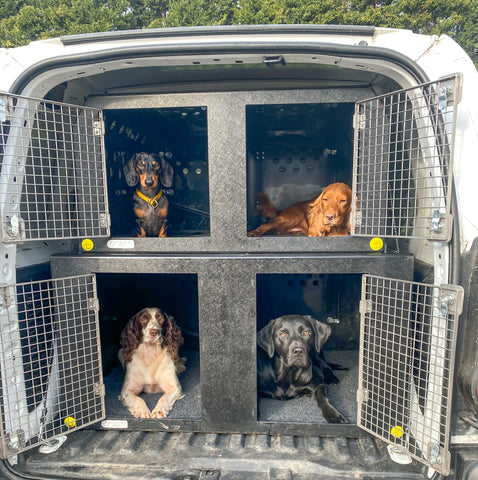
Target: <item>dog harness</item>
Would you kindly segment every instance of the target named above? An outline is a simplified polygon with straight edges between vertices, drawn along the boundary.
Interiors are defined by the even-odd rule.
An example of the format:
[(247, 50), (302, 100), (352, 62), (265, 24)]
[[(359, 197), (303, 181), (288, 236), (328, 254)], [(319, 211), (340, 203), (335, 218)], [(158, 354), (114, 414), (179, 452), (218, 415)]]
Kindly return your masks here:
[(136, 194), (142, 199), (152, 206), (155, 210), (158, 206), (158, 202), (161, 197), (163, 193), (163, 192), (162, 188), (160, 191), (156, 196), (152, 198), (148, 197), (143, 194), (137, 189), (136, 190)]

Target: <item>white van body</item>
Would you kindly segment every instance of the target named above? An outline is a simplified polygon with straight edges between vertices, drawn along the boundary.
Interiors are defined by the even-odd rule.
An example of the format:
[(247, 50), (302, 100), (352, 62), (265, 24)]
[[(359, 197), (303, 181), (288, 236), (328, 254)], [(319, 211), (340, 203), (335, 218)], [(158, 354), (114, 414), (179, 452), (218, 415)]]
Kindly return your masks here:
[[(469, 337), (478, 321), (473, 313), (476, 291), (473, 274), (478, 224), (474, 189), (478, 143), (478, 72), (467, 54), (451, 37), (418, 35), (406, 30), (366, 27), (272, 25), (145, 30), (78, 35), (32, 42), (27, 46), (0, 50), (0, 145), (0, 207), (3, 220), (0, 281), (2, 292), (3, 358), (13, 385), (3, 384), (5, 416), (2, 437), (3, 475), (35, 474), (69, 475), (62, 467), (78, 468), (76, 478), (95, 478), (95, 471), (117, 478), (134, 474), (117, 460), (68, 459), (63, 434), (68, 433), (79, 457), (94, 433), (124, 432), (122, 447), (128, 458), (142, 441), (157, 456), (150, 433), (204, 435), (204, 452), (191, 440), (173, 440), (188, 459), (183, 466), (165, 446), (164, 469), (159, 459), (153, 467), (176, 478), (307, 478), (328, 473), (347, 478), (395, 475), (403, 468), (380, 460), (380, 468), (356, 465), (351, 468), (301, 457), (299, 443), (314, 454), (313, 439), (323, 436), (338, 443), (361, 436), (351, 418), (347, 431), (317, 425), (308, 416), (290, 421), (274, 416), (261, 419), (255, 396), (255, 332), (270, 310), (260, 302), (283, 280), (315, 313), (327, 304), (327, 288), (310, 300), (309, 284), (334, 288), (363, 286), (350, 343), (336, 342), (338, 352), (366, 350), (357, 369), (358, 387), (345, 403), (368, 435), (376, 435), (394, 462), (413, 463), (405, 478), (431, 478), (437, 472), (451, 478), (473, 479), (478, 469), (476, 421), (478, 374), (472, 358), (478, 358), (476, 340)], [(199, 299), (189, 312), (200, 319), (180, 324), (199, 344), (190, 360), (200, 356), (201, 386), (196, 385), (196, 416), (146, 423), (113, 414), (108, 384), (110, 351), (116, 348), (108, 325), (126, 321), (109, 313), (111, 291), (139, 293), (149, 288), (151, 278), (164, 288), (172, 279)], [(30, 380), (19, 359), (25, 347), (20, 313), (38, 269), (54, 283), (55, 292), (69, 291), (62, 278), (94, 278), (86, 281), (95, 334), (94, 387), (98, 411), (82, 422), (80, 414), (54, 419), (65, 392), (55, 399), (51, 389), (62, 383), (60, 347), (64, 339), (48, 349), (48, 384), (32, 405)], [(127, 142), (136, 142), (158, 111), (172, 123), (173, 113), (192, 119), (183, 130), (199, 141), (191, 150), (204, 160), (187, 163), (171, 149), (179, 179), (169, 194), (173, 206), (183, 189), (207, 199), (175, 207), (186, 211), (184, 223), (170, 226), (173, 232), (189, 228), (191, 215), (201, 215), (190, 231), (162, 239), (138, 239), (128, 233), (117, 214), (129, 203), (130, 193), (120, 182), (129, 150), (117, 145), (128, 128), (124, 119), (132, 121)], [(335, 180), (349, 182), (354, 194), (351, 237), (329, 240), (298, 237), (251, 239), (245, 233), (261, 221), (254, 213), (255, 195), (262, 189), (299, 201)], [(414, 318), (415, 338), (403, 340), (403, 331), (386, 344), (405, 342), (403, 348), (415, 353), (378, 388), (388, 392), (406, 376), (411, 382), (405, 408), (384, 428), (365, 418), (382, 415), (377, 423), (387, 423), (386, 400), (378, 400), (380, 412), (370, 413), (365, 406), (375, 394), (366, 385), (367, 370), (378, 351), (368, 348), (367, 328), (385, 316), (385, 307), (376, 318), (369, 319), (376, 297), (367, 297), (367, 288), (405, 292), (400, 304), (385, 300), (389, 312), (403, 329), (402, 311), (422, 285), (427, 299), (412, 312), (428, 311), (426, 327)], [(44, 163), (59, 125), (76, 107), (80, 118), (85, 109), (93, 111), (91, 123), (72, 135), (72, 152), (65, 148), (66, 164), (79, 153), (83, 163), (104, 163), (90, 174), (105, 191), (88, 197), (89, 179), (75, 180), (75, 198), (60, 189), (79, 168), (75, 164), (56, 185), (57, 159)], [(110, 204), (90, 211), (93, 224), (99, 216), (99, 230), (71, 233), (42, 222), (42, 211), (29, 212), (35, 197), (48, 204), (74, 202), (84, 195), (86, 204)], [(330, 121), (340, 125), (340, 116), (348, 115), (344, 152), (337, 152), (337, 142), (314, 159), (312, 126), (294, 128), (311, 111), (326, 132), (321, 114), (331, 111)], [(276, 438), (294, 438), (285, 467), (281, 462), (282, 446), (261, 461), (261, 450), (231, 456), (232, 446), (222, 447), (224, 435), (244, 447), (262, 437), (272, 450)], [(294, 165), (293, 172), (334, 170), (329, 180), (303, 177), (276, 185), (277, 171), (265, 165), (271, 150), (271, 164)], [(406, 145), (395, 149), (398, 178), (378, 167), (370, 172), (366, 164), (393, 156), (367, 134)], [(370, 119), (367, 112), (393, 103), (402, 95), (408, 95), (403, 112)], [(341, 293), (331, 293), (339, 307), (323, 316), (338, 331), (346, 323)], [(227, 384), (242, 354), (248, 358), (241, 367), (252, 393)], [(291, 137), (297, 139), (297, 160), (270, 149)], [(230, 362), (220, 362), (210, 351), (220, 349), (223, 340), (232, 349)], [(44, 124), (33, 120), (35, 105), (46, 101)], [(227, 407), (209, 392), (214, 390), (238, 398)], [(46, 182), (30, 194), (21, 193), (23, 182)], [(374, 277), (398, 279), (392, 287), (376, 287)], [(397, 188), (399, 199), (387, 200), (386, 188)], [(228, 325), (237, 325), (238, 340), (229, 339)], [(399, 198), (413, 190), (419, 192), (404, 205)], [(419, 336), (428, 337), (426, 347), (413, 347)], [(452, 381), (459, 368), (463, 377), (459, 387)], [(67, 320), (60, 321), (65, 336), (70, 334)], [(382, 219), (383, 211), (397, 215), (397, 219)], [(407, 125), (395, 134), (393, 122)], [(417, 357), (425, 359), (426, 367), (416, 367)], [(157, 301), (149, 290), (143, 301)], [(15, 290), (24, 303), (11, 301)], [(215, 445), (207, 457), (208, 437)], [(98, 139), (89, 143), (89, 128)], [(144, 144), (153, 144), (150, 130)], [(251, 326), (240, 319), (253, 316)], [(210, 370), (220, 364), (217, 378)], [(56, 120), (47, 116), (59, 108)], [(47, 422), (56, 425), (47, 434)]]

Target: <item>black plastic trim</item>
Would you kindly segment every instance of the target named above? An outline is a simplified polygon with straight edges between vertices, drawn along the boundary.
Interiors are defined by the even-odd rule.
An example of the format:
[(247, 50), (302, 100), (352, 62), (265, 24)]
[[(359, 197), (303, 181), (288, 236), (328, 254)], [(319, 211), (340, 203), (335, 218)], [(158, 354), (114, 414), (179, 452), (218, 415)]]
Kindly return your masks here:
[(177, 28), (162, 28), (129, 30), (81, 34), (65, 36), (60, 37), (61, 41), (65, 46), (82, 44), (96, 42), (104, 42), (158, 38), (184, 36), (221, 35), (227, 34), (231, 35), (272, 34), (316, 34), (373, 36), (375, 31), (375, 27), (369, 26), (327, 25), (244, 25), (238, 26), (230, 25), (228, 26), (218, 26), (214, 27), (210, 26)]

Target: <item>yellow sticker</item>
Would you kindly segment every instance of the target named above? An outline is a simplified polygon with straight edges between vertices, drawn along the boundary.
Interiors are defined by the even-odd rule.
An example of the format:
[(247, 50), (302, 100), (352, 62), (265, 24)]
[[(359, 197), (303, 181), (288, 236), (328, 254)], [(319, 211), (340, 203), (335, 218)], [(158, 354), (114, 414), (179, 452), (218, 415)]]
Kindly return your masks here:
[(87, 238), (82, 241), (81, 245), (84, 251), (91, 251), (94, 247), (94, 242), (90, 239)]
[(400, 426), (396, 426), (391, 429), (391, 433), (394, 437), (398, 438), (401, 438), (403, 434), (403, 428)]
[(64, 419), (64, 424), (69, 428), (74, 428), (76, 425), (75, 419), (74, 418), (69, 416)]
[(382, 239), (378, 237), (374, 237), (376, 238), (371, 239), (369, 244), (371, 249), (375, 251), (381, 250), (383, 248), (383, 244), (384, 244)]

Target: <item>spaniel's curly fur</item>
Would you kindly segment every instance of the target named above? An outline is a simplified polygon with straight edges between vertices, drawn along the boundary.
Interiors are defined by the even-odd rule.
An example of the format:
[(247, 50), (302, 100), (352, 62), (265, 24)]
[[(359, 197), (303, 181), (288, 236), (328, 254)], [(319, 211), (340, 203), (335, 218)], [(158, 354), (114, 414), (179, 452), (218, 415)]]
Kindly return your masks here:
[[(153, 418), (166, 417), (176, 400), (183, 396), (177, 373), (184, 370), (183, 361), (179, 357), (179, 348), (183, 341), (181, 333), (172, 317), (163, 312), (158, 308), (145, 308), (132, 317), (124, 329), (122, 335), (119, 356), (120, 361), (126, 369), (126, 374), (120, 398), (132, 415), (138, 418)], [(164, 393), (157, 403), (156, 407), (151, 412), (144, 401), (138, 394), (142, 392), (149, 393)]]

